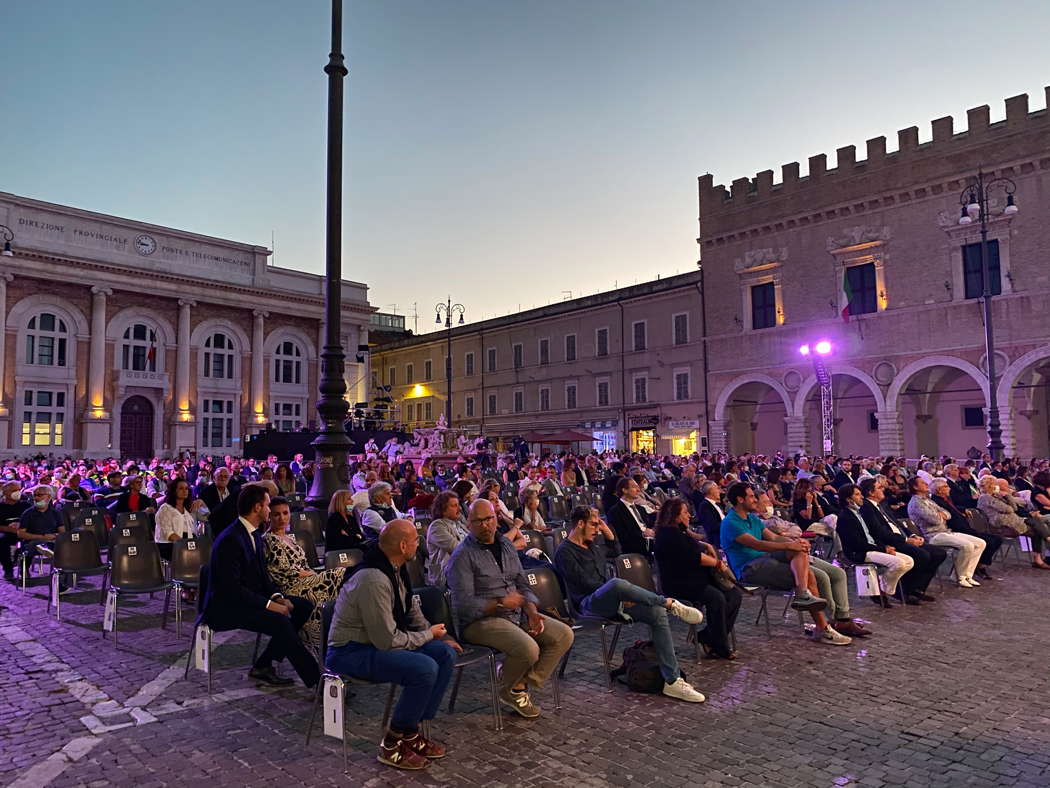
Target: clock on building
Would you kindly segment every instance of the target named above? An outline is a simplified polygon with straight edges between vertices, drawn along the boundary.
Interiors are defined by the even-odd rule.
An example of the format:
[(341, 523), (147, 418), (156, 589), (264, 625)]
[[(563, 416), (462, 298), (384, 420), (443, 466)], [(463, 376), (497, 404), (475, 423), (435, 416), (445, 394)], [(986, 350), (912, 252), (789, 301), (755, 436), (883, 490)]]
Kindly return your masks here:
[(150, 255), (156, 251), (157, 244), (154, 238), (147, 234), (141, 234), (135, 240), (135, 248), (140, 255), (146, 256)]

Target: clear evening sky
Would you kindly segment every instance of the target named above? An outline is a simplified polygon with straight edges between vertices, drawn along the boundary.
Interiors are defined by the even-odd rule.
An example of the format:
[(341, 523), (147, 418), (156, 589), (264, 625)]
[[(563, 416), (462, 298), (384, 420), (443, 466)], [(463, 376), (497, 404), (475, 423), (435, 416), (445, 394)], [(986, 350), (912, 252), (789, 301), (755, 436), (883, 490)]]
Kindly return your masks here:
[[(696, 176), (710, 171), (723, 183), (792, 161), (824, 152), (833, 167), (835, 149), (885, 134), (893, 151), (897, 129), (918, 124), (922, 141), (930, 139), (929, 120), (951, 113), (963, 130), (966, 108), (988, 103), (994, 120), (1003, 117), (1003, 98), (1028, 91), (1033, 109), (1044, 106), (1042, 87), (1050, 83), (1049, 6), (1042, 0), (989, 3), (970, 0), (727, 2), (676, 0), (346, 0), (344, 49), (351, 70), (346, 85), (344, 277), (369, 283), (372, 304), (410, 314), (418, 303), (420, 331), (434, 328), (433, 304), (450, 292), (474, 320), (630, 283), (693, 269), (696, 258)], [(324, 269), (325, 124), (329, 5), (322, 0), (2, 0), (0, 15), (0, 191), (268, 246), (276, 233), (276, 264), (319, 273)]]

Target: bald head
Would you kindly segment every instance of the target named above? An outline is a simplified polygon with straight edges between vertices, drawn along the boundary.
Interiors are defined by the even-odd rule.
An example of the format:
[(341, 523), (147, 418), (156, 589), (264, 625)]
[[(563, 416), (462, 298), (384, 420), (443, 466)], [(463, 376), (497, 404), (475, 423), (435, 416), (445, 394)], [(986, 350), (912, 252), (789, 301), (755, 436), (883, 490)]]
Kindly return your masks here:
[(483, 498), (471, 503), (468, 514), (467, 528), (481, 544), (491, 544), (495, 537), (497, 526), (495, 510), (491, 502)]
[(383, 553), (390, 559), (392, 564), (396, 567), (408, 561), (415, 555), (418, 544), (418, 539), (415, 526), (410, 521), (403, 519), (396, 519), (387, 523), (382, 529), (379, 536), (378, 544)]

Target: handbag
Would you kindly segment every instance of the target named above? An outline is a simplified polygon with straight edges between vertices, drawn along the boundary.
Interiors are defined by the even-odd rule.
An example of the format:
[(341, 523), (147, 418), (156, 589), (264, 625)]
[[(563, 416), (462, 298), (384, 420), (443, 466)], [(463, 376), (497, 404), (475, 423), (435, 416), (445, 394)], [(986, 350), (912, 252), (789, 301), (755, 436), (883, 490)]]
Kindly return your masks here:
[(872, 564), (858, 564), (854, 566), (856, 587), (859, 596), (876, 597), (881, 595), (881, 589), (879, 583), (879, 578), (876, 566)]
[(722, 566), (713, 568), (712, 578), (717, 585), (724, 590), (728, 591), (735, 587), (738, 583), (736, 578), (728, 567), (728, 565), (723, 564)]

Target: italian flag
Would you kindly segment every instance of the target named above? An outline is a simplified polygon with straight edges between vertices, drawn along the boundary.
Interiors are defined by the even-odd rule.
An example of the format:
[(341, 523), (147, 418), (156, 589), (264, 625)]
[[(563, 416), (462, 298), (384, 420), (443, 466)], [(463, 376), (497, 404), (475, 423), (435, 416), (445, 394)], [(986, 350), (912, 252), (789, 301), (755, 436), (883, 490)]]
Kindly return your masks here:
[(845, 269), (843, 276), (843, 291), (845, 298), (846, 304), (841, 313), (843, 321), (848, 322), (850, 315), (850, 303), (852, 300), (853, 295), (848, 276), (848, 269)]

